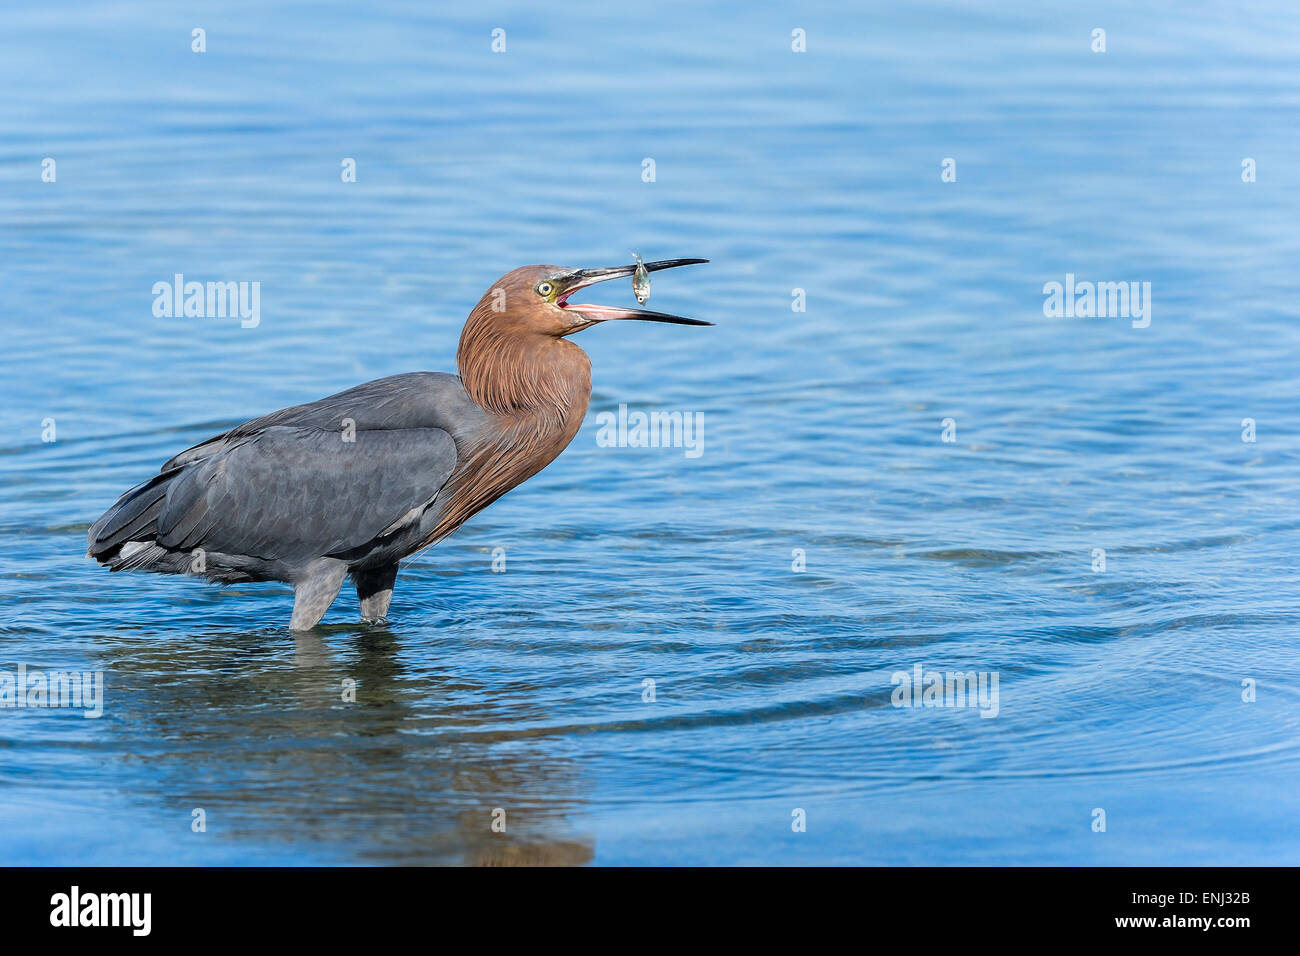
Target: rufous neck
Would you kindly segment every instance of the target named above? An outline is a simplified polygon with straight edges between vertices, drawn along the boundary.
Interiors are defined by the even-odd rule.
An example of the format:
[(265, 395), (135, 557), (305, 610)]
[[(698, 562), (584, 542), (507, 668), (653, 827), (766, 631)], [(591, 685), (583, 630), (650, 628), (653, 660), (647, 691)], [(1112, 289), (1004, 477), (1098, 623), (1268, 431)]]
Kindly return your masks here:
[(580, 421), (585, 414), (591, 391), (590, 362), (583, 350), (566, 339), (521, 328), (503, 320), (502, 315), (480, 316), (476, 308), (465, 325), (459, 344), (457, 363), (463, 386), (474, 401), (492, 414), (511, 417), (539, 417), (560, 422)]

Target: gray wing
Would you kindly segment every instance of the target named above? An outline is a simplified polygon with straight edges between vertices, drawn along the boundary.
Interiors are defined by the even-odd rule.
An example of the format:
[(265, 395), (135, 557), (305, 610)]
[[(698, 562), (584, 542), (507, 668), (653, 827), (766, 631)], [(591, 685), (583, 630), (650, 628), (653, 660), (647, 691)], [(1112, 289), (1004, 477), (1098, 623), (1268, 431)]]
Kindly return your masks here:
[[(366, 383), (321, 400), (273, 412), (195, 445), (167, 462), (157, 476), (129, 491), (89, 529), (89, 553), (102, 563), (120, 563), (119, 551), (128, 541), (153, 541), (169, 551), (187, 553), (195, 549), (290, 562), (359, 548), (415, 520), (436, 497), (457, 464), (457, 444), (472, 440), (488, 416), (468, 398), (457, 377), (439, 373), (408, 373)], [(355, 441), (343, 440), (354, 431)]]
[(235, 440), (253, 435), (271, 426), (309, 426), (340, 432), (349, 418), (358, 431), (434, 427), (444, 429), (458, 442), (479, 426), (487, 415), (467, 396), (458, 377), (444, 373), (415, 372), (396, 375), (368, 382), (316, 401), (283, 409), (249, 421), (181, 452), (162, 466), (162, 473), (206, 456)]
[(303, 427), (272, 426), (187, 466), (169, 484), (157, 523), (155, 542), (171, 551), (189, 552), (197, 548), (221, 553), (292, 562), (354, 550), (417, 519), (445, 483), (458, 462), (455, 444), (447, 431), (435, 428), (357, 430), (354, 441), (344, 441), (345, 432)]

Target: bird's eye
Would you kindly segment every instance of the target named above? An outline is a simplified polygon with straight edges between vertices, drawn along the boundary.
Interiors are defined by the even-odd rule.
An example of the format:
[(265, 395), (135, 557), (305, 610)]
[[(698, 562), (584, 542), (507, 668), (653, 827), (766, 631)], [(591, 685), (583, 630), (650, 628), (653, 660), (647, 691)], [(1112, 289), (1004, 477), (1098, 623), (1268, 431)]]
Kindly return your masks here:
[(549, 296), (553, 290), (553, 284), (547, 281), (543, 281), (536, 286), (536, 292), (542, 296)]

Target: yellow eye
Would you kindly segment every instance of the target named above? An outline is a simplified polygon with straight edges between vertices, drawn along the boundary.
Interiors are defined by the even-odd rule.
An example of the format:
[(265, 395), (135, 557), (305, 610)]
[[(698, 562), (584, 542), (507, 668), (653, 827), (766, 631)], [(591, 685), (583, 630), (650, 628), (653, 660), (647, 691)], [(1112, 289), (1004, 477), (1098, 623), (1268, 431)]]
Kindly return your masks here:
[(543, 281), (536, 286), (536, 292), (543, 297), (547, 297), (553, 292), (553, 285), (547, 281)]

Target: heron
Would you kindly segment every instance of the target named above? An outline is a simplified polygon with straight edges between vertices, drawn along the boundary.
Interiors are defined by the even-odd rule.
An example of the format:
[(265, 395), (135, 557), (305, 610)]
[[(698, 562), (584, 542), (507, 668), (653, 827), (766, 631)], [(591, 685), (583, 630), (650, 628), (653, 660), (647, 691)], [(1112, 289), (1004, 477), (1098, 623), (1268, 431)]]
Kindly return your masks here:
[[(579, 432), (591, 395), (591, 360), (568, 336), (608, 320), (639, 320), (699, 327), (714, 323), (665, 313), (568, 301), (574, 293), (597, 282), (635, 274), (637, 265), (588, 269), (535, 265), (513, 269), (494, 284), (472, 309), (461, 332), (456, 361), (459, 373), (409, 372), (370, 381), (322, 399), (272, 412), (202, 441), (169, 459), (155, 476), (125, 492), (88, 530), (88, 555), (113, 571), (136, 570), (196, 576), (218, 583), (281, 581), (294, 586), (290, 630), (309, 630), (318, 624), (350, 575), (357, 593), (363, 622), (383, 620), (388, 614), (400, 561), (438, 542), (488, 505), (550, 464)], [(709, 261), (685, 257), (642, 264), (650, 272)]]

